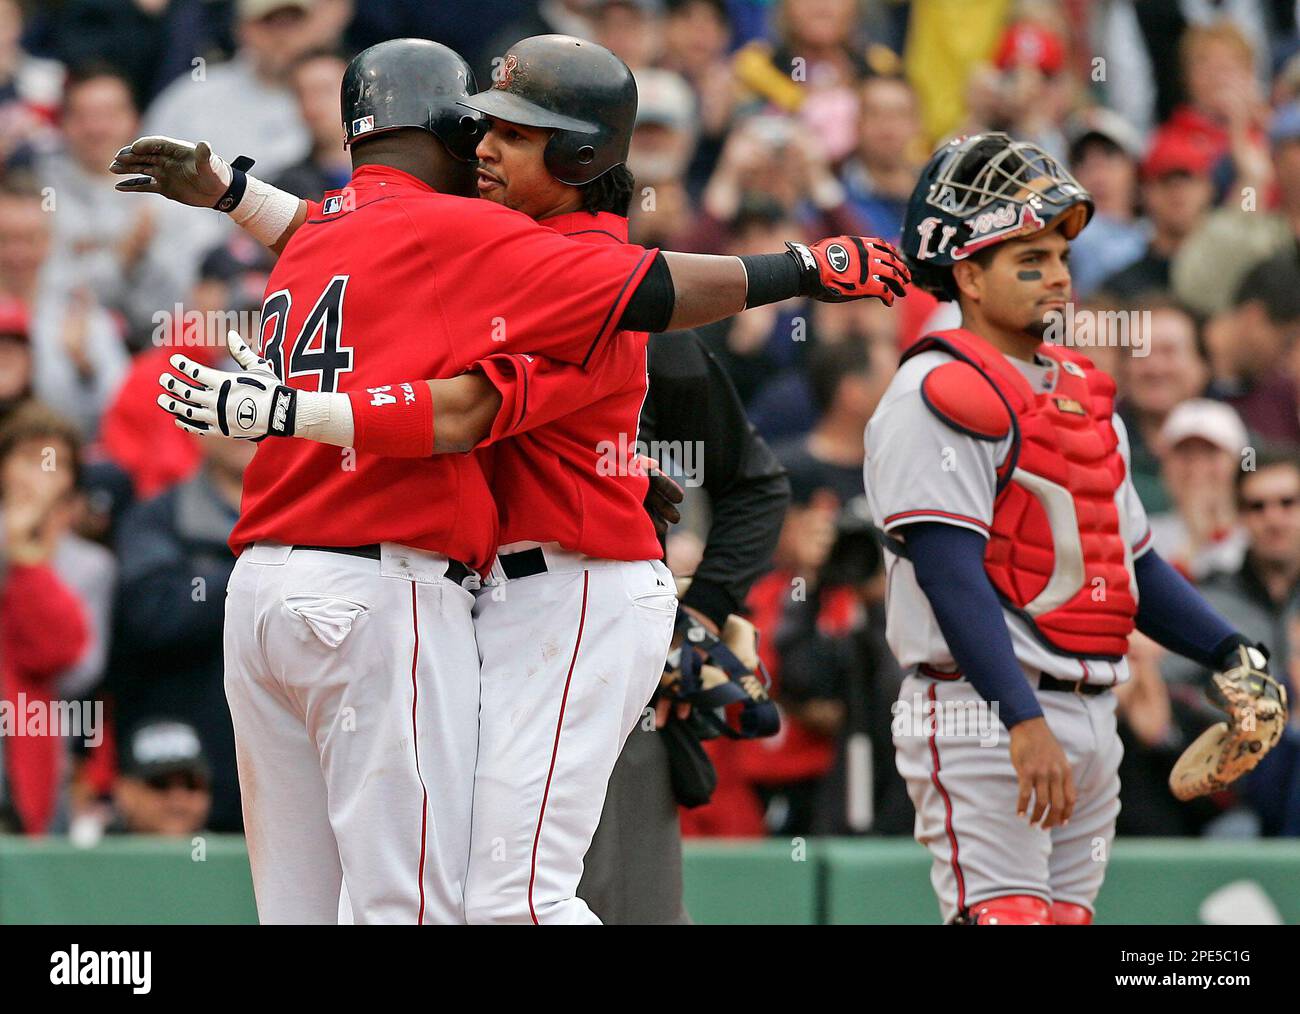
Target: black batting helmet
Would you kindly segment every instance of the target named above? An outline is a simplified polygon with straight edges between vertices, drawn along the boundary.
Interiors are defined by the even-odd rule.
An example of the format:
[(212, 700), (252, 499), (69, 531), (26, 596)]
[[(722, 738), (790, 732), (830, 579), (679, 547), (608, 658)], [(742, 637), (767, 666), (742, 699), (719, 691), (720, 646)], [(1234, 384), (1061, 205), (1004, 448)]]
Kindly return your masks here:
[(936, 151), (921, 173), (905, 214), (900, 245), (918, 285), (944, 298), (952, 298), (948, 280), (952, 265), (983, 249), (1014, 238), (1031, 235), (1060, 224), (1066, 239), (1074, 239), (1089, 221), (1095, 208), (1091, 196), (1055, 158), (1035, 145), (1011, 139), (1006, 133), (990, 132), (954, 139)]
[(494, 74), (494, 86), (464, 100), (461, 104), (493, 118), (520, 125), (554, 130), (544, 152), (545, 165), (555, 178), (568, 185), (584, 185), (626, 161), (637, 109), (637, 88), (631, 71), (613, 52), (588, 41), (565, 35), (543, 35), (525, 39), (513, 45)]
[(453, 49), (429, 40), (408, 38), (386, 41), (367, 48), (352, 60), (345, 73), (340, 93), (346, 146), (383, 132), (404, 128), (419, 128), (433, 133), (456, 159), (466, 162), (475, 161), (475, 148), (486, 127), (480, 117), (458, 103), (478, 89), (471, 67)]

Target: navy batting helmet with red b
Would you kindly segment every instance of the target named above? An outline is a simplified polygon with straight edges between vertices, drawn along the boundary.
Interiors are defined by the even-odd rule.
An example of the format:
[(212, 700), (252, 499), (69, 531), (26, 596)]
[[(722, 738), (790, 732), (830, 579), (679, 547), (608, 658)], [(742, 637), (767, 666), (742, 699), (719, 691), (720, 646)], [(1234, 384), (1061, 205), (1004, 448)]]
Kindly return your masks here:
[(419, 128), (433, 133), (457, 160), (475, 162), (475, 150), (485, 128), (481, 117), (458, 103), (476, 90), (477, 85), (471, 68), (453, 49), (429, 40), (407, 38), (386, 41), (367, 48), (353, 59), (346, 70), (340, 92), (346, 145), (350, 145), (375, 135), (402, 128)]
[(565, 35), (543, 35), (525, 39), (512, 46), (495, 72), (493, 87), (465, 99), (461, 104), (497, 120), (554, 131), (544, 151), (545, 164), (553, 177), (571, 186), (586, 184), (626, 161), (637, 110), (637, 87), (631, 71), (612, 51), (588, 41)]

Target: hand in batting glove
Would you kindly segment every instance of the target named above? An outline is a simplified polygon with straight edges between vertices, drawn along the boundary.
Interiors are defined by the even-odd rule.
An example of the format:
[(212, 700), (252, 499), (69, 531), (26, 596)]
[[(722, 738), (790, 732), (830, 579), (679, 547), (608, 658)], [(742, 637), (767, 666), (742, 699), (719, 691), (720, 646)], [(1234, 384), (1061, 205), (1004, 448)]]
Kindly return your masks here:
[(137, 193), (158, 193), (171, 200), (191, 207), (210, 208), (228, 212), (238, 204), (246, 184), (246, 173), (254, 161), (242, 155), (231, 164), (214, 154), (206, 142), (194, 143), (162, 136), (141, 137), (120, 150), (109, 167), (111, 173), (133, 177), (116, 183), (115, 190)]
[(253, 352), (234, 330), (228, 333), (228, 349), (241, 368), (239, 372), (225, 371), (203, 366), (181, 355), (172, 356), (169, 363), (182, 377), (169, 373), (160, 374), (159, 383), (165, 392), (157, 398), (158, 405), (172, 415), (180, 429), (206, 435), (215, 430), (228, 437), (258, 441), (267, 436), (295, 436), (298, 392), (281, 384), (270, 363)]
[(786, 246), (799, 265), (804, 277), (803, 293), (823, 302), (841, 302), (864, 298), (877, 298), (890, 307), (895, 298), (904, 295), (906, 287), (911, 281), (911, 276), (901, 254), (890, 244), (879, 238), (851, 236), (839, 236), (819, 241), (810, 247), (800, 243), (787, 242)]

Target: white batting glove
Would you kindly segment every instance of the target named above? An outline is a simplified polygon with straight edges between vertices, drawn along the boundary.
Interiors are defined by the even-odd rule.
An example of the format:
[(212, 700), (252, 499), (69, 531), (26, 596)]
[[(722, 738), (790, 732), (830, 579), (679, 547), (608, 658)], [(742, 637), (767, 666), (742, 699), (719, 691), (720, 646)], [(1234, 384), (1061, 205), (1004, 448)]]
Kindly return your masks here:
[(296, 435), (296, 421), (299, 397), (313, 392), (299, 392), (282, 384), (268, 360), (259, 357), (235, 331), (229, 331), (227, 343), (229, 351), (241, 368), (238, 372), (220, 370), (198, 364), (182, 355), (171, 356), (169, 363), (181, 376), (170, 373), (160, 374), (159, 383), (165, 392), (157, 398), (158, 405), (174, 417), (177, 427), (203, 435), (216, 431), (227, 437), (257, 441), (269, 436), (290, 437)]

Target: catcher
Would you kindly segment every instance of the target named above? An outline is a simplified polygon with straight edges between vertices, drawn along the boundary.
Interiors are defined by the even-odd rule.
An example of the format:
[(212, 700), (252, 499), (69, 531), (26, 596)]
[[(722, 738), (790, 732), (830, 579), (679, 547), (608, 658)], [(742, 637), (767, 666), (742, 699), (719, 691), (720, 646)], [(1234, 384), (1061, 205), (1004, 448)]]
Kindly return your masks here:
[[(1170, 788), (1182, 800), (1218, 790), (1251, 769), (1278, 740), (1286, 720), (1286, 692), (1268, 673), (1267, 652), (1238, 633), (1152, 548), (1146, 516), (1131, 482), (1127, 433), (1114, 409), (1115, 383), (1076, 350), (1043, 340), (1070, 297), (1069, 243), (1093, 216), (1093, 199), (1053, 157), (1032, 145), (992, 132), (954, 140), (935, 152), (922, 174), (905, 218), (902, 245), (916, 282), (943, 300), (959, 302), (964, 328), (929, 334), (909, 349), (867, 429), (866, 483), (871, 511), (887, 549), (887, 639), (907, 674), (898, 704), (924, 703), (934, 719), (928, 728), (895, 727), (896, 759), (916, 809), (915, 837), (932, 852), (932, 880), (944, 921), (965, 924), (1085, 924), (1091, 922), (1119, 809), (1119, 744), (1112, 688), (1130, 678), (1125, 656), (1133, 629), (1217, 672), (1214, 692), (1229, 718), (1195, 742), (1174, 768)], [(950, 719), (974, 714), (986, 717), (987, 728), (963, 729)]]

